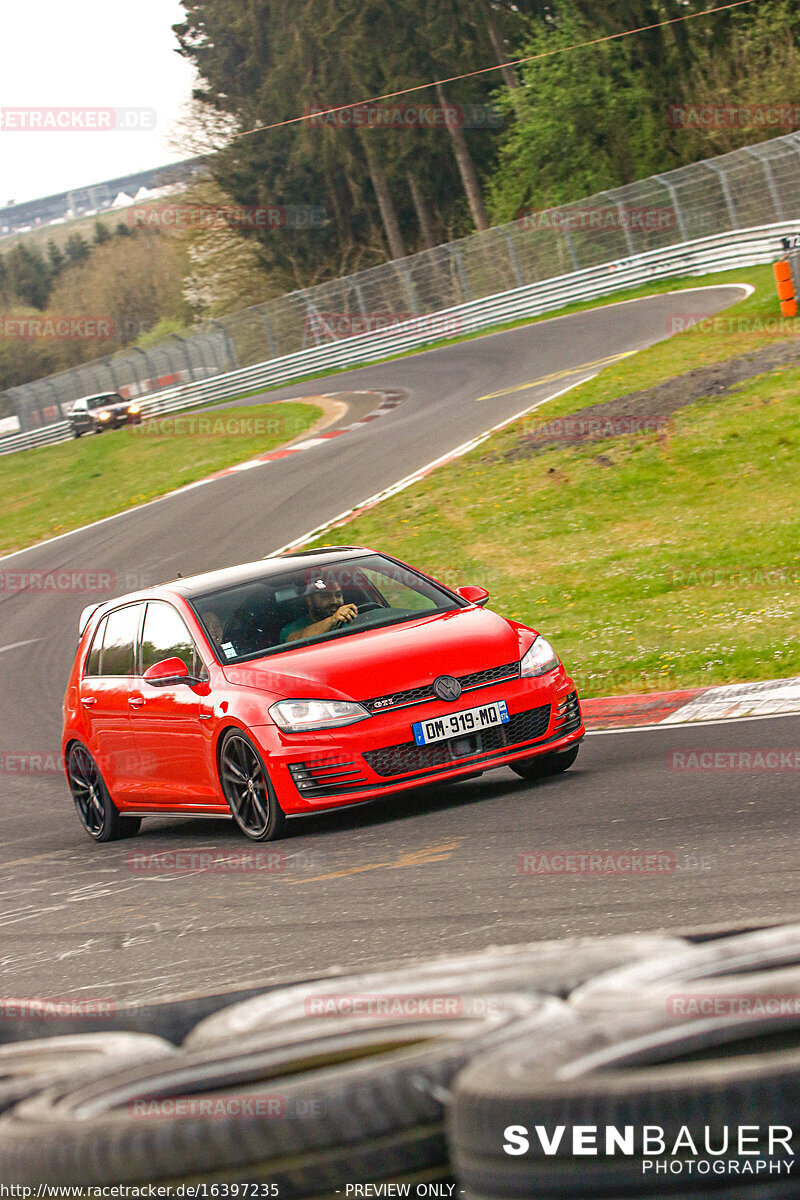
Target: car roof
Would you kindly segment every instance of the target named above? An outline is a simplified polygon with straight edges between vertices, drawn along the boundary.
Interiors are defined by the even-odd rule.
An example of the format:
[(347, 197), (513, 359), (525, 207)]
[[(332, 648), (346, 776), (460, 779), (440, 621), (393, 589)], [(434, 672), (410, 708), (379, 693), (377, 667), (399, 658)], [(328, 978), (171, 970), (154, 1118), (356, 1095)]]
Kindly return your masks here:
[(188, 600), (221, 589), (285, 574), (293, 568), (303, 568), (320, 569), (335, 562), (360, 558), (376, 552), (364, 547), (337, 546), (309, 551), (303, 551), (270, 557), (253, 562), (176, 580), (162, 586)]
[(107, 392), (97, 393), (80, 397), (73, 403), (78, 403), (79, 401), (88, 400), (99, 399), (112, 396), (116, 396), (120, 399), (124, 399), (118, 392), (112, 391), (105, 391)]

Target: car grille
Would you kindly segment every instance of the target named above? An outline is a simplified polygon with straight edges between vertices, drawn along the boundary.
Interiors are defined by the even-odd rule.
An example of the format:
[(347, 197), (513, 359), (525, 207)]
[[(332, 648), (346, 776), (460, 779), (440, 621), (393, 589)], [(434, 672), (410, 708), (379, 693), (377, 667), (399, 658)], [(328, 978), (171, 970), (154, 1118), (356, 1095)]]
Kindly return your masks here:
[(361, 769), (355, 762), (339, 759), (324, 759), (319, 759), (289, 764), (289, 771), (299, 792), (304, 795), (331, 795), (342, 790), (352, 790), (368, 783)]
[[(411, 742), (364, 753), (363, 757), (373, 771), (384, 778), (412, 773), (427, 768), (458, 762), (458, 757), (453, 757), (447, 740), (426, 746), (417, 746)], [(546, 733), (550, 722), (551, 706), (547, 704), (537, 708), (513, 715), (508, 723), (486, 729), (479, 734), (480, 742), (471, 753), (477, 754), (497, 751), (540, 738)]]
[(579, 728), (582, 720), (580, 705), (576, 691), (572, 692), (561, 700), (557, 707), (554, 728), (554, 733), (558, 735), (563, 736)]
[[(437, 699), (432, 683), (419, 687), (360, 702), (371, 712), (391, 711), (398, 708), (418, 704)], [(457, 677), (463, 692), (507, 681), (519, 677), (519, 662), (515, 662)]]

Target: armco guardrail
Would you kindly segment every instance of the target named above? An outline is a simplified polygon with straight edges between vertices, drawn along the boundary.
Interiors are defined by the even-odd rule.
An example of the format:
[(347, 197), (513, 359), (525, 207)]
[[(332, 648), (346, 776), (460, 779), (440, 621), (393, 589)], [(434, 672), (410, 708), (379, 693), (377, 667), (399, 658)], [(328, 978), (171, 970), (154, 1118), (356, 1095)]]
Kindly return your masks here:
[(0, 392), (0, 406), (16, 414), (25, 433), (62, 419), (78, 397), (111, 390), (142, 400), (187, 381), (197, 382), (330, 344), (333, 337), (362, 335), (386, 326), (445, 311), (582, 271), (712, 237), (800, 219), (800, 132), (793, 132), (542, 211), (522, 209), (513, 221), (401, 258), (367, 267), (346, 276), (331, 279), (192, 326), (146, 346), (135, 346)]
[[(406, 321), (377, 332), (353, 336), (200, 381), (167, 389), (140, 402), (145, 418), (228, 399), (240, 393), (286, 383), (308, 374), (362, 364), (368, 361), (417, 349), (446, 337), (474, 333), (502, 323), (551, 312), (578, 301), (596, 299), (652, 281), (722, 271), (773, 261), (781, 252), (781, 237), (800, 235), (800, 220), (725, 233), (585, 269)], [(66, 440), (70, 437), (68, 423), (62, 422), (33, 433), (14, 435), (0, 440), (0, 455)]]

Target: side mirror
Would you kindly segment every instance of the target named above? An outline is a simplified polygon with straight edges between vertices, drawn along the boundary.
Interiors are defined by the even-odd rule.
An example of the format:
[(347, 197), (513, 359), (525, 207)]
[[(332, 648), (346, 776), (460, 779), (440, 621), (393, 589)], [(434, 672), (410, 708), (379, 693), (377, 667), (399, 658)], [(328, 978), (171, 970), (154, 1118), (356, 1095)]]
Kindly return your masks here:
[(146, 670), (143, 677), (145, 681), (154, 686), (165, 686), (183, 683), (190, 684), (193, 680), (185, 663), (179, 657), (173, 657), (161, 661), (154, 664)]
[(484, 606), (489, 601), (489, 592), (485, 589), (479, 586), (466, 585), (456, 588), (456, 593), (470, 603), (480, 606)]

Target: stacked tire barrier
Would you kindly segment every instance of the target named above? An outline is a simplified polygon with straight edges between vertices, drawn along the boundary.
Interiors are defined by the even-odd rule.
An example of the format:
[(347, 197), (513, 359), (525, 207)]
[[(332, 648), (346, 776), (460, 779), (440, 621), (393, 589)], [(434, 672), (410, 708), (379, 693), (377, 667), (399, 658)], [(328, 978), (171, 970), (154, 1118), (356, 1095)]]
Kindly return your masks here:
[(636, 935), (515, 946), (355, 976), (342, 975), (117, 1013), (116, 1020), (149, 1032), (75, 1030), (65, 1037), (8, 1040), (21, 1029), (0, 1032), (0, 1181), (22, 1187), (67, 1186), (78, 1189), (159, 1185), (161, 1195), (275, 1195), (284, 1198), (352, 1196), (465, 1196), (472, 1200), (533, 1200), (538, 1197), (706, 1197), (741, 1200), (800, 1195), (800, 1180), (792, 1177), (800, 1086), (800, 940), (800, 924), (697, 940), (663, 935)]

